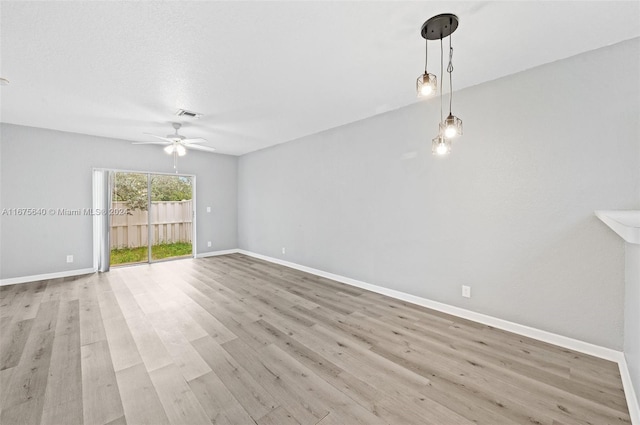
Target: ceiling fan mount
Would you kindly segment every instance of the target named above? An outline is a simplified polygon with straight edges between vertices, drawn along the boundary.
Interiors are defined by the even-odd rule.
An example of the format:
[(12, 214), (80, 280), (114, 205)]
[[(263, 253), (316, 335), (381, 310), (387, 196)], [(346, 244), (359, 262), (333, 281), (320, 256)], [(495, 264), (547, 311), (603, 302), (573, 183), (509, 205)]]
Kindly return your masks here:
[(178, 138), (181, 140), (185, 139), (185, 137), (181, 135), (178, 134), (178, 130), (182, 127), (182, 124), (178, 122), (172, 122), (172, 126), (175, 130), (175, 134), (171, 135), (167, 135), (167, 138), (171, 138), (173, 139)]

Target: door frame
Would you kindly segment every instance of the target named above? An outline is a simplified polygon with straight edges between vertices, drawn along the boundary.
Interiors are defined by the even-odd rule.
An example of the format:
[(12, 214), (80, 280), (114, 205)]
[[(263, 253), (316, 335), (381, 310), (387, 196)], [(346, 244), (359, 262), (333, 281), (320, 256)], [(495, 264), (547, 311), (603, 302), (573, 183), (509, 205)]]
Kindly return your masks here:
[[(192, 254), (190, 258), (197, 258), (197, 204), (196, 187), (197, 179), (195, 174), (163, 172), (145, 171), (125, 169), (94, 167), (92, 170), (92, 177), (95, 171), (107, 171), (115, 173), (130, 173), (143, 174), (147, 175), (148, 217), (148, 262), (138, 263), (134, 265), (143, 264), (151, 264), (164, 261), (171, 261), (172, 258), (157, 260), (151, 260), (151, 250), (150, 246), (151, 242), (151, 227), (150, 223), (151, 217), (151, 213), (150, 209), (151, 205), (151, 175), (160, 175), (188, 177), (192, 179)], [(100, 250), (100, 233), (96, 219), (93, 222), (93, 246), (94, 268), (97, 270), (98, 265), (97, 260)], [(93, 204), (94, 206), (98, 195), (96, 185), (92, 184), (92, 192)], [(182, 259), (188, 258), (186, 257), (179, 257)]]

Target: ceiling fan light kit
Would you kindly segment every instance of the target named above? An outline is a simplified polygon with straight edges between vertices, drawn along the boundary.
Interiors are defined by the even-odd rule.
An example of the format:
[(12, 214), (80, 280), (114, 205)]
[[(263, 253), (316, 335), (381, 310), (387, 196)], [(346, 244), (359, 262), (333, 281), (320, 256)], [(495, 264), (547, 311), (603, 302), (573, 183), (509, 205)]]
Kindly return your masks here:
[(150, 144), (165, 145), (163, 149), (168, 155), (173, 155), (174, 165), (174, 169), (176, 173), (178, 172), (177, 167), (177, 157), (186, 155), (188, 149), (192, 149), (209, 152), (214, 152), (215, 148), (199, 145), (204, 142), (208, 141), (202, 138), (186, 138), (178, 133), (178, 131), (182, 126), (182, 124), (178, 122), (173, 122), (171, 126), (175, 129), (175, 134), (170, 134), (164, 137), (148, 133), (143, 133), (162, 141), (144, 142), (135, 142), (132, 144)]
[[(462, 120), (452, 114), (452, 100), (453, 96), (452, 79), (453, 65), (452, 60), (453, 54), (452, 35), (458, 27), (459, 21), (457, 15), (446, 13), (431, 17), (421, 26), (421, 35), (425, 40), (425, 66), (424, 73), (419, 76), (416, 83), (417, 94), (419, 98), (434, 97), (439, 91), (440, 97), (440, 119), (438, 135), (432, 141), (432, 153), (439, 156), (448, 155), (451, 151), (451, 139), (462, 135)], [(438, 91), (437, 76), (428, 72), (427, 68), (428, 62), (428, 40), (440, 40), (440, 87)], [(446, 71), (449, 75), (449, 113), (446, 119), (443, 119), (443, 97), (442, 82), (444, 78), (443, 59), (443, 40), (447, 36), (449, 40), (449, 56)]]
[(177, 152), (178, 156), (182, 156), (186, 155), (186, 151), (185, 147), (181, 145), (176, 142), (172, 144), (165, 147), (164, 150), (167, 154), (173, 154)]

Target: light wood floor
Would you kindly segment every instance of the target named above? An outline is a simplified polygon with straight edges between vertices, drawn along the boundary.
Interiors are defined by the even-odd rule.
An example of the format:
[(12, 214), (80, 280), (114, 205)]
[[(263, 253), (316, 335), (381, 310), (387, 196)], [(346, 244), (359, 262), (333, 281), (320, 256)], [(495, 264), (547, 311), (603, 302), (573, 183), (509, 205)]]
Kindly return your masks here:
[(116, 269), (108, 273), (10, 286), (0, 288), (1, 338), (0, 363), (0, 424), (25, 424), (258, 424), (262, 425), (315, 424), (435, 424), (535, 424), (558, 425), (631, 423), (616, 364), (502, 331), (242, 255), (233, 255)]

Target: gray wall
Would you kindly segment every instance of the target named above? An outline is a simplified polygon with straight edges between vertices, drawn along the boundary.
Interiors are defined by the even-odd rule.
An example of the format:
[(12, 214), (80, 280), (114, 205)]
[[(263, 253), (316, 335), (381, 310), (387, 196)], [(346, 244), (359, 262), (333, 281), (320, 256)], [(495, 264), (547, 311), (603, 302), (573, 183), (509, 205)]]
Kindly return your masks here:
[(640, 404), (640, 245), (627, 243), (625, 248), (626, 258), (626, 272), (625, 303), (624, 351), (636, 395)]
[[(92, 168), (111, 168), (158, 172), (173, 172), (172, 159), (157, 146), (135, 146), (127, 141), (6, 124), (2, 124), (0, 138), (1, 183), (0, 208), (92, 208)], [(92, 246), (92, 218), (88, 216), (65, 216), (21, 217), (0, 215), (1, 246), (0, 277), (4, 279), (93, 267)], [(191, 152), (179, 159), (178, 166), (180, 173), (196, 175), (197, 231), (197, 249), (198, 253), (237, 248), (237, 157), (200, 152)], [(74, 254), (74, 263), (66, 263), (66, 254)], [(206, 213), (206, 206), (212, 206), (212, 213)], [(212, 248), (207, 248), (206, 241), (212, 241)]]
[[(456, 92), (453, 111), (463, 117), (465, 136), (454, 144), (452, 155), (445, 159), (432, 157), (429, 144), (437, 129), (438, 100), (428, 101), (241, 157), (239, 164), (239, 248), (286, 260), (615, 349), (623, 349), (624, 262), (623, 241), (593, 215), (596, 209), (631, 209), (640, 207), (639, 54), (639, 38)], [(462, 284), (472, 286), (472, 299), (461, 298)]]

